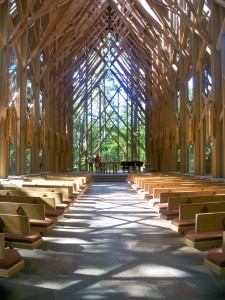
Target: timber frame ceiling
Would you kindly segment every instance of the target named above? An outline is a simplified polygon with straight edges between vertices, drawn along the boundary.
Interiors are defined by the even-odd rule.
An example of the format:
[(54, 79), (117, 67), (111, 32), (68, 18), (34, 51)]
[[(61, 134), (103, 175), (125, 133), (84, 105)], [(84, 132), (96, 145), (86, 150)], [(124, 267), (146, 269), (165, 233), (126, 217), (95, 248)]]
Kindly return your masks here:
[[(38, 158), (42, 155), (44, 170), (61, 170), (72, 167), (74, 121), (76, 114), (87, 128), (84, 132), (84, 154), (91, 151), (86, 146), (94, 122), (89, 122), (89, 105), (95, 96), (94, 90), (99, 90), (96, 102), (106, 95), (108, 104), (120, 121), (120, 112), (112, 109), (111, 100), (101, 87), (107, 84), (108, 78), (113, 78), (119, 87), (118, 96), (123, 96), (120, 90), (127, 95), (132, 104), (131, 122), (126, 123), (127, 132), (132, 132), (132, 120), (144, 121), (145, 133), (141, 146), (146, 154), (146, 161), (151, 163), (154, 169), (178, 171), (178, 153), (180, 151), (181, 172), (189, 172), (189, 148), (192, 147), (195, 171), (200, 174), (204, 174), (205, 170), (204, 156), (207, 143), (212, 154), (212, 176), (225, 176), (225, 154), (223, 150), (225, 143), (224, 134), (218, 135), (222, 128), (225, 133), (224, 64), (225, 0), (0, 0), (0, 134), (7, 137), (0, 148), (3, 176), (7, 175), (8, 148), (12, 139), (6, 128), (15, 129), (16, 161), (16, 174), (26, 174), (26, 147), (30, 147), (32, 155), (32, 172), (39, 172)], [(12, 103), (15, 106), (11, 118), (6, 117)], [(111, 118), (111, 113), (104, 110), (107, 120)], [(99, 109), (99, 124), (103, 117)], [(85, 113), (79, 115), (79, 109)], [(103, 128), (99, 125), (98, 133)]]
[[(148, 99), (165, 89), (171, 91), (168, 74), (173, 73), (178, 83), (181, 79), (176, 64), (177, 55), (187, 60), (187, 65), (190, 64), (190, 50), (187, 46), (188, 28), (194, 28), (206, 45), (210, 45), (207, 24), (209, 17), (205, 11), (205, 1), (196, 1), (196, 5), (190, 0), (89, 0), (29, 0), (26, 6), (26, 1), (11, 0), (11, 13), (13, 30), (8, 43), (14, 43), (27, 29), (29, 33), (29, 49), (28, 62), (37, 56), (44, 55), (50, 48), (50, 55), (46, 56), (46, 68), (42, 68), (44, 73), (47, 67), (50, 72), (57, 72), (58, 82), (68, 82), (68, 77), (72, 78), (72, 75), (80, 65), (87, 49), (94, 48), (103, 61), (105, 56), (100, 56), (102, 38), (110, 31), (114, 41), (119, 38), (121, 42), (117, 47), (125, 62), (127, 53), (148, 75)], [(187, 29), (183, 31), (183, 37), (179, 37), (178, 25), (171, 24), (172, 20), (172, 14), (183, 19), (182, 25)], [(124, 63), (125, 72), (127, 76), (131, 76), (127, 67)], [(133, 79), (136, 89), (138, 93), (138, 84)], [(83, 88), (81, 83), (77, 89)]]

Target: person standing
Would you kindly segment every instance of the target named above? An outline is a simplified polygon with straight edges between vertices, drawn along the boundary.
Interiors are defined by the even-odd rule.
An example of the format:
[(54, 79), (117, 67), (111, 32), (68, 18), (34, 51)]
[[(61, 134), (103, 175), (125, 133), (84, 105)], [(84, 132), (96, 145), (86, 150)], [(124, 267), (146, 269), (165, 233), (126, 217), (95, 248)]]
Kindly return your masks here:
[(97, 174), (100, 170), (100, 166), (101, 158), (99, 155), (100, 154), (96, 154), (95, 160), (95, 164), (96, 172)]
[(88, 162), (89, 168), (89, 172), (93, 172), (94, 157), (93, 154), (89, 154), (91, 155), (88, 155)]

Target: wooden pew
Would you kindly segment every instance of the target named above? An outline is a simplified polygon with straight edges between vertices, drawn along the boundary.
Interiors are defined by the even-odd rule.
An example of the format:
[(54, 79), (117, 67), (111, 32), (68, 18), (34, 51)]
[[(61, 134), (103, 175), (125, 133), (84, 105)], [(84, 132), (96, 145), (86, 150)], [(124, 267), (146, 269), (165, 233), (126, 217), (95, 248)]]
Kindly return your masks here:
[(217, 212), (213, 213), (196, 214), (195, 219), (195, 230), (187, 232), (184, 237), (183, 241), (186, 246), (197, 249), (203, 251), (218, 247), (221, 247), (222, 243), (222, 239), (225, 228), (225, 212)]
[(179, 205), (182, 204), (201, 203), (207, 202), (211, 202), (216, 201), (214, 202), (224, 201), (225, 199), (225, 194), (214, 194), (212, 195), (207, 195), (189, 196), (173, 197), (169, 197), (168, 200), (168, 209), (171, 210), (179, 210)]
[(216, 184), (210, 185), (212, 184), (206, 184), (206, 185), (190, 187), (181, 186), (181, 187), (160, 188), (154, 188), (153, 191), (153, 197), (155, 200), (156, 202), (158, 199), (158, 202), (167, 202), (167, 199), (164, 200), (160, 199), (160, 194), (163, 193), (173, 193), (190, 192), (194, 192), (203, 191), (208, 190), (206, 191), (219, 190), (225, 190), (225, 184), (221, 185), (222, 184), (214, 185)]
[(148, 182), (155, 181), (161, 182), (166, 181), (180, 181), (182, 180), (184, 182), (197, 182), (195, 181), (202, 182), (212, 182), (209, 180), (204, 178), (204, 179), (200, 177), (186, 175), (178, 174), (177, 175), (173, 173), (168, 174), (158, 173), (159, 174), (155, 173), (150, 175), (148, 174), (136, 174), (132, 175), (132, 180), (131, 178), (128, 180), (130, 184), (135, 186), (136, 185), (140, 187), (140, 183), (142, 182), (144, 183), (148, 181)]
[[(135, 183), (132, 184), (132, 186), (134, 189), (138, 189), (145, 190), (145, 185), (151, 184), (152, 183), (177, 182), (183, 181), (184, 183), (185, 179), (180, 178), (176, 176), (165, 177), (163, 176), (157, 176), (155, 177), (147, 178), (139, 177), (136, 178)], [(190, 183), (190, 180), (189, 181)]]
[(0, 233), (0, 277), (4, 278), (8, 278), (21, 270), (24, 266), (24, 261), (20, 254), (19, 254), (17, 250), (13, 249), (6, 249), (5, 246), (4, 233)]
[(133, 179), (129, 181), (131, 182), (132, 180), (132, 187), (140, 189), (145, 191), (144, 195), (145, 194), (147, 194), (151, 195), (152, 193), (151, 188), (148, 192), (148, 188), (152, 185), (153, 181), (155, 183), (165, 184), (171, 182), (183, 182), (183, 184), (192, 184), (213, 185), (217, 185), (222, 184), (220, 185), (225, 185), (224, 182), (219, 182), (213, 181), (199, 177), (182, 175), (168, 174), (149, 174), (146, 175), (144, 174), (142, 175), (133, 175)]
[(0, 202), (0, 212), (4, 214), (24, 215), (28, 216), (31, 230), (33, 230), (41, 233), (42, 234), (51, 231), (55, 226), (54, 222), (50, 219), (45, 217), (45, 208), (43, 204), (36, 204), (18, 203)]
[[(153, 172), (151, 173), (146, 173), (142, 174), (138, 173), (129, 173), (127, 177), (127, 182), (132, 185), (133, 184), (137, 184), (137, 180), (140, 179), (148, 179), (159, 178), (163, 178), (180, 177), (184, 175), (177, 175), (169, 173)], [(191, 178), (191, 176), (187, 176), (190, 178)], [(187, 177), (186, 175), (185, 177)]]
[(4, 214), (0, 213), (0, 222), (1, 230), (4, 234), (5, 238), (5, 246), (11, 248), (33, 249), (37, 248), (43, 244), (43, 240), (40, 234), (41, 233), (33, 232), (30, 229), (30, 225), (28, 216), (20, 215)]
[(192, 194), (193, 193), (198, 193), (202, 191), (213, 191), (218, 189), (221, 190), (225, 190), (225, 186), (221, 187), (213, 186), (204, 185), (206, 186), (199, 186), (187, 187), (183, 186), (179, 187), (179, 186), (174, 187), (158, 188), (154, 188), (153, 191), (153, 198), (148, 201), (149, 207), (154, 207), (154, 209), (158, 212), (160, 212), (162, 208), (163, 209), (167, 209), (168, 207), (168, 197), (185, 195), (189, 195), (188, 193)]
[(168, 209), (166, 209), (161, 211), (160, 216), (162, 219), (171, 220), (178, 217), (179, 215), (179, 206), (182, 204), (201, 203), (210, 202), (214, 202), (212, 201), (218, 202), (225, 201), (225, 194), (215, 194), (213, 195), (205, 195), (191, 196), (173, 197), (169, 197), (168, 200)]
[(47, 173), (41, 176), (39, 175), (29, 176), (25, 176), (24, 175), (23, 180), (29, 179), (28, 180), (42, 179), (45, 180), (49, 180), (56, 181), (54, 180), (67, 181), (73, 181), (78, 183), (79, 182), (83, 185), (89, 184), (93, 181), (93, 177), (92, 174), (83, 174), (85, 175), (78, 174), (72, 173), (74, 174), (68, 173), (57, 173), (53, 172), (55, 173)]
[(214, 273), (220, 276), (225, 276), (225, 231), (223, 232), (222, 247), (212, 249), (208, 251), (204, 260), (204, 266), (205, 266)]
[(69, 210), (69, 205), (63, 203), (63, 198), (62, 193), (48, 192), (43, 192), (39, 190), (31, 191), (22, 191), (16, 190), (18, 191), (12, 190), (0, 190), (0, 195), (13, 196), (17, 196), (36, 197), (41, 197), (54, 198), (55, 200), (55, 207), (64, 211), (64, 213), (68, 212)]
[[(85, 191), (93, 180), (93, 178), (91, 174), (80, 175), (78, 174), (72, 174), (66, 173), (62, 172), (64, 173), (46, 173), (40, 176), (39, 175), (29, 176), (22, 176), (18, 178), (14, 178), (6, 179), (1, 180), (1, 185), (4, 186), (12, 184), (10, 185), (18, 185), (16, 186), (28, 185), (30, 186), (43, 184), (45, 188), (46, 187), (53, 186), (57, 188), (58, 187), (66, 187), (70, 190), (69, 193), (69, 197), (70, 199), (76, 197), (77, 197)], [(66, 198), (67, 199), (68, 195)]]
[(205, 182), (206, 181), (192, 180), (188, 180), (180, 178), (175, 178), (171, 177), (173, 178), (168, 178), (164, 179), (164, 178), (153, 179), (149, 180), (150, 179), (141, 180), (137, 180), (138, 184), (131, 186), (135, 189), (138, 190), (139, 193), (146, 193), (144, 194), (151, 192), (151, 186), (155, 186), (164, 184), (165, 185), (169, 185), (170, 183), (175, 184), (176, 182), (178, 186), (181, 184), (187, 185), (200, 183), (204, 184)]
[[(33, 191), (31, 192), (36, 192), (37, 189), (38, 192), (42, 192), (43, 194), (50, 193), (55, 193), (58, 198), (59, 196), (59, 204), (63, 203), (67, 205), (67, 207), (72, 205), (73, 204), (74, 204), (76, 197), (74, 194), (69, 194), (69, 189), (67, 188), (59, 188), (51, 187), (53, 188), (43, 187), (38, 187), (35, 189), (34, 187), (22, 187), (18, 188), (18, 191), (28, 192)], [(56, 200), (56, 206), (57, 204), (57, 198)]]
[(20, 203), (37, 204), (43, 204), (45, 207), (45, 216), (48, 218), (52, 219), (53, 222), (56, 222), (64, 217), (64, 213), (63, 210), (57, 209), (56, 210), (55, 203), (55, 198), (41, 197), (18, 196), (12, 196), (8, 195), (4, 196), (5, 195), (0, 195), (0, 202)]
[(130, 185), (135, 184), (136, 184), (136, 179), (139, 178), (144, 178), (149, 179), (153, 177), (154, 176), (159, 176), (159, 173), (155, 173), (153, 176), (153, 173), (147, 173), (143, 174), (137, 173), (128, 173), (127, 176), (127, 180), (126, 180)]
[(138, 179), (137, 182), (140, 189), (145, 191), (147, 190), (147, 186), (153, 183), (174, 183), (191, 184), (202, 183), (203, 185), (206, 184), (210, 184), (210, 182), (209, 181), (192, 178), (186, 178), (179, 176), (181, 177), (176, 177), (170, 176), (172, 177), (163, 178), (163, 177), (156, 179), (146, 179), (144, 180)]
[(181, 204), (179, 207), (179, 218), (176, 218), (171, 221), (170, 228), (176, 232), (185, 233), (190, 230), (193, 230), (195, 227), (195, 218), (196, 214), (202, 213), (221, 212), (225, 212), (225, 201), (223, 202), (211, 202), (199, 203), (185, 204)]
[(187, 183), (179, 182), (161, 182), (159, 183), (151, 183), (147, 185), (146, 189), (146, 193), (144, 193), (144, 197), (146, 200), (149, 199), (153, 199), (153, 192), (155, 188), (172, 188), (187, 187), (185, 188), (200, 187), (208, 185), (206, 183), (198, 182)]
[(26, 187), (36, 187), (53, 188), (68, 188), (70, 196), (71, 195), (75, 195), (75, 196), (80, 194), (80, 193), (76, 191), (76, 185), (74, 189), (74, 184), (62, 183), (51, 182), (45, 181), (41, 181), (39, 182), (25, 182), (21, 183), (21, 186)]
[(69, 205), (72, 205), (75, 201), (76, 196), (73, 194), (69, 194), (70, 191), (69, 188), (59, 188), (51, 187), (53, 188), (47, 187), (39, 187), (41, 186), (34, 188), (36, 187), (23, 187), (22, 185), (8, 184), (6, 185), (0, 185), (0, 190), (17, 191), (26, 191), (24, 192), (31, 191), (36, 191), (36, 190), (40, 192), (40, 191), (44, 193), (45, 192), (51, 192), (58, 193), (62, 193), (63, 199), (63, 203), (65, 203)]
[(26, 181), (22, 179), (18, 180), (2, 181), (1, 180), (1, 185), (5, 186), (8, 184), (27, 187), (47, 187), (51, 188), (52, 187), (57, 188), (61, 187), (70, 189), (69, 190), (69, 193), (72, 194), (76, 193), (76, 183), (75, 183), (71, 181), (61, 181), (37, 179), (33, 179), (33, 181), (28, 180)]

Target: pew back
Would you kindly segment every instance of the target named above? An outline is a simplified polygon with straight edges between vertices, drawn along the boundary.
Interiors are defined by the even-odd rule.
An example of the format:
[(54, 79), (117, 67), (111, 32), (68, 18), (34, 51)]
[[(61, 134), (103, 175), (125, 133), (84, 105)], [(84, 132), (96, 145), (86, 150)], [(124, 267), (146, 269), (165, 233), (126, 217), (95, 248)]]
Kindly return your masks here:
[(0, 213), (0, 221), (2, 229), (2, 232), (7, 233), (21, 234), (25, 235), (29, 235), (30, 233), (30, 225), (28, 216), (23, 215), (19, 215), (7, 214)]
[(34, 183), (32, 182), (22, 183), (21, 185), (24, 187), (31, 187), (38, 188), (36, 187), (53, 188), (67, 188), (69, 192), (69, 194), (74, 194), (72, 193), (76, 191), (76, 185), (74, 189), (74, 184), (68, 185), (70, 184), (62, 184), (54, 182), (50, 182), (44, 181), (46, 182), (40, 181), (42, 182), (37, 183), (39, 182)]
[(212, 213), (208, 213), (198, 214), (196, 215), (195, 226), (195, 232), (198, 233), (206, 232), (219, 231), (224, 231), (225, 229), (225, 212), (216, 212)]
[(68, 198), (71, 194), (68, 193), (71, 191), (72, 191), (72, 189), (66, 188), (60, 187), (62, 188), (52, 187), (53, 188), (47, 187), (42, 187), (38, 186), (37, 188), (33, 187), (26, 187), (15, 185), (10, 184), (6, 185), (2, 185), (0, 188), (0, 192), (1, 190), (16, 191), (22, 191), (26, 192), (31, 191), (35, 192), (36, 190), (43, 193), (47, 192), (62, 193), (63, 197), (64, 198)]
[(4, 259), (5, 257), (5, 246), (4, 237), (4, 233), (0, 233), (0, 259)]
[(161, 188), (154, 188), (153, 191), (153, 198), (160, 198), (162, 202), (167, 201), (167, 199), (163, 200), (163, 198), (161, 199), (160, 194), (163, 193), (176, 193), (189, 192), (208, 191), (224, 190), (225, 192), (225, 185), (204, 185), (206, 186), (201, 185), (203, 186), (185, 187), (183, 186), (179, 187)]
[(38, 197), (20, 196), (6, 196), (0, 195), (0, 202), (19, 203), (37, 204), (41, 204), (45, 206), (45, 210), (55, 210), (55, 200), (54, 198), (42, 197)]
[(162, 182), (160, 183), (153, 183), (146, 185), (145, 191), (149, 194), (153, 194), (154, 187), (155, 188), (168, 188), (177, 187), (175, 188), (182, 187), (190, 187), (188, 188), (195, 187), (202, 187), (200, 186), (205, 185), (201, 182), (192, 183), (174, 182)]
[(199, 203), (210, 202), (214, 202), (212, 201), (218, 202), (225, 201), (225, 194), (223, 195), (215, 195), (195, 196), (177, 197), (169, 197), (168, 200), (168, 210), (179, 210), (179, 205), (184, 204)]
[(36, 204), (18, 203), (0, 202), (0, 212), (4, 214), (24, 215), (28, 216), (29, 219), (32, 219), (45, 220), (45, 209), (43, 204)]
[(190, 191), (192, 190), (187, 191), (173, 192), (164, 193), (160, 193), (159, 202), (162, 203), (168, 203), (168, 199), (171, 198), (176, 197), (180, 197), (205, 196), (221, 195), (225, 194), (225, 190), (221, 189), (215, 189), (211, 190), (202, 190)]
[(62, 204), (63, 202), (63, 197), (62, 193), (48, 192), (43, 192), (39, 190), (40, 191), (26, 191), (16, 190), (18, 191), (12, 190), (0, 190), (0, 195), (13, 196), (18, 196), (35, 197), (41, 197), (41, 198), (45, 197), (50, 198), (54, 198), (55, 200), (55, 204)]
[(225, 212), (225, 201), (223, 202), (213, 202), (199, 203), (185, 204), (181, 204), (179, 207), (179, 219), (181, 220), (190, 219), (194, 219), (196, 214), (202, 213), (221, 212)]

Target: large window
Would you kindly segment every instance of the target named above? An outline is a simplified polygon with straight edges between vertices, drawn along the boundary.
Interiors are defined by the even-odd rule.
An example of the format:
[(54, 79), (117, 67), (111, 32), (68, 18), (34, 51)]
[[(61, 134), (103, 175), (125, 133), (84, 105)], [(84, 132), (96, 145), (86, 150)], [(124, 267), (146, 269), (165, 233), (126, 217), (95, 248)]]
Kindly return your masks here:
[(141, 69), (131, 57), (129, 52), (122, 52), (120, 46), (121, 40), (114, 37), (109, 33), (106, 38), (99, 42), (99, 47), (101, 50), (101, 56), (99, 52), (89, 48), (85, 60), (81, 61), (74, 75), (74, 126), (73, 130), (74, 150), (74, 164), (83, 169), (85, 165), (86, 156), (90, 153), (100, 153), (103, 161), (141, 160), (145, 162), (145, 117), (146, 85), (145, 70)]

